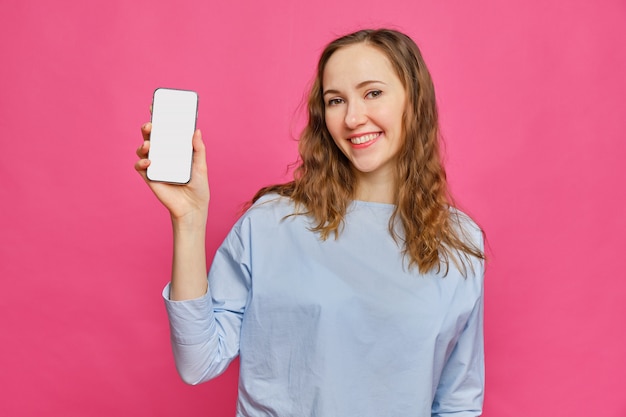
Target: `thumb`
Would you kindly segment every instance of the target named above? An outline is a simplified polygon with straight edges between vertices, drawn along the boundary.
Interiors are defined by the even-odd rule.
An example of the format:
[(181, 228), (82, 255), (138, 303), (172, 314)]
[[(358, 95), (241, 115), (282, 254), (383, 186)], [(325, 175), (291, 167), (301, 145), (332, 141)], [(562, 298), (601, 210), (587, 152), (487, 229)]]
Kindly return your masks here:
[(193, 151), (192, 162), (193, 166), (193, 170), (201, 174), (202, 177), (206, 176), (207, 170), (207, 164), (205, 146), (202, 137), (201, 132), (198, 128), (194, 133), (192, 140)]
[(199, 160), (205, 161), (205, 147), (200, 129), (196, 129), (193, 135), (192, 141), (192, 145), (194, 152), (193, 157), (195, 162)]

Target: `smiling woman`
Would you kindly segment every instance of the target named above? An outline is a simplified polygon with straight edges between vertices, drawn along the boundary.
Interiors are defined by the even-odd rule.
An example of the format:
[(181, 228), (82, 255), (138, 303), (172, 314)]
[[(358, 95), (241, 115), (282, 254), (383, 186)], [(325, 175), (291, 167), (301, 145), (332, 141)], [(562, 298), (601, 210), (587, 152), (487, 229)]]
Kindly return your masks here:
[[(299, 149), (302, 163), (295, 172), (295, 180), (287, 184), (267, 187), (258, 192), (254, 199), (272, 191), (290, 197), (316, 221), (313, 231), (319, 232), (324, 239), (339, 230), (348, 206), (353, 199), (394, 204), (395, 208), (390, 220), (390, 233), (404, 243), (402, 249), (411, 266), (417, 266), (422, 273), (441, 266), (448, 267), (450, 261), (463, 270), (470, 257), (485, 259), (482, 250), (469, 239), (455, 214), (450, 212), (453, 203), (448, 191), (445, 172), (440, 155), (438, 110), (432, 79), (419, 49), (412, 39), (400, 32), (382, 29), (359, 31), (337, 39), (329, 44), (323, 52), (318, 63), (317, 75), (308, 98), (308, 123), (300, 138)], [(351, 157), (358, 153), (367, 162), (377, 152), (360, 152), (343, 142), (356, 134), (356, 143), (369, 137), (358, 138), (360, 132), (374, 134), (381, 133), (389, 146), (373, 146), (373, 151), (377, 148), (386, 148), (384, 160), (388, 160), (382, 175), (368, 175), (367, 170), (360, 170)], [(380, 115), (385, 121), (385, 130), (367, 131), (354, 123), (374, 126)], [(339, 88), (343, 88), (352, 91), (352, 97), (342, 97)], [(395, 234), (397, 221), (402, 225), (402, 237)], [(378, 82), (380, 87), (367, 89), (367, 84)], [(360, 90), (364, 97), (357, 99), (353, 90)], [(392, 146), (400, 146), (395, 155)], [(380, 99), (385, 105), (377, 105)]]
[(308, 102), (309, 119), (298, 143), (301, 161), (292, 182), (262, 188), (216, 253), (207, 280), (204, 244), (209, 196), (204, 144), (199, 131), (195, 132), (192, 181), (182, 186), (151, 182), (147, 177), (150, 124), (145, 125), (136, 169), (171, 214), (174, 233), (173, 279), (163, 292), (170, 321), (174, 354), (180, 374), (187, 383), (196, 384), (220, 375), (235, 357), (240, 356), (238, 416), (444, 416), (479, 416), (482, 409), (484, 380), (483, 357), (483, 272), (482, 231), (467, 217), (452, 207), (439, 154), (437, 110), (432, 82), (417, 46), (405, 34), (385, 29), (360, 31), (335, 40), (323, 51)]

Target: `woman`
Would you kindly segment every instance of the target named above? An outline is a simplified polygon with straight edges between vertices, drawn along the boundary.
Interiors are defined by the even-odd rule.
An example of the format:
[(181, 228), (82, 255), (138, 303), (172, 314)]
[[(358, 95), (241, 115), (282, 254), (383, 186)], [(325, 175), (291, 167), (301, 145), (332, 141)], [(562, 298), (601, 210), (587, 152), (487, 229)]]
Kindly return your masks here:
[(219, 375), (238, 354), (240, 358), (238, 416), (421, 416), (434, 415), (477, 416), (481, 413), (484, 385), (482, 327), (482, 294), (483, 268), (482, 233), (471, 220), (452, 207), (439, 154), (438, 118), (433, 83), (416, 44), (408, 37), (394, 30), (363, 30), (334, 40), (323, 51), (308, 102), (309, 119), (298, 143), (301, 161), (291, 182), (261, 189), (214, 256), (207, 284), (204, 242), (209, 195), (204, 148), (199, 130), (193, 137), (194, 155), (192, 181), (183, 187), (147, 181), (150, 124), (145, 125), (136, 169), (171, 213), (174, 235), (173, 279), (164, 291), (177, 367), (186, 383), (197, 384)]

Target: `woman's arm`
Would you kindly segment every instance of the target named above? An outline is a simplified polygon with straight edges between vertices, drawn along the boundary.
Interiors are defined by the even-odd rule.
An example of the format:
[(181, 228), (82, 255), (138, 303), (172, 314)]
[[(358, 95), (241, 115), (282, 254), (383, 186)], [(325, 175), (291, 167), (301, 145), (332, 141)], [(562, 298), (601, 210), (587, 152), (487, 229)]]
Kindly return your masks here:
[[(432, 407), (432, 417), (443, 417), (447, 416), (462, 417), (474, 417), (481, 416), (484, 396), (484, 355), (483, 332), (483, 297), (481, 296), (476, 302), (467, 322), (454, 348), (443, 369)], [(482, 277), (469, 277), (466, 279), (482, 279)]]
[(193, 154), (192, 173), (190, 183), (183, 185), (176, 185), (150, 181), (147, 177), (146, 171), (150, 163), (148, 156), (150, 141), (151, 123), (146, 123), (142, 127), (143, 143), (136, 152), (140, 159), (135, 163), (135, 168), (145, 181), (156, 196), (170, 213), (173, 230), (173, 252), (172, 275), (169, 298), (173, 300), (186, 300), (200, 297), (207, 292), (207, 273), (205, 247), (206, 226), (210, 196), (207, 174), (205, 150), (200, 130), (195, 131), (192, 142), (194, 150)]
[[(135, 163), (135, 168), (156, 196), (170, 213), (173, 231), (173, 258), (171, 283), (165, 288), (163, 293), (170, 324), (172, 346), (177, 369), (182, 379), (188, 384), (198, 384), (222, 373), (239, 352), (239, 334), (245, 301), (247, 297), (247, 288), (235, 284), (235, 290), (229, 292), (229, 303), (235, 302), (237, 306), (214, 304), (208, 289), (205, 243), (208, 207), (210, 197), (204, 146), (199, 129), (195, 132), (192, 141), (194, 150), (191, 181), (183, 186), (150, 181), (145, 173), (150, 162), (147, 158), (150, 145), (151, 124), (147, 123), (141, 128), (144, 141), (136, 152), (140, 159)], [(231, 276), (239, 277), (239, 262), (230, 258), (230, 251), (224, 249), (216, 256), (218, 265), (226, 264), (231, 267), (222, 267), (220, 273), (225, 282), (232, 282)]]
[[(447, 416), (462, 417), (475, 417), (481, 415), (484, 397), (484, 327), (483, 323), (484, 309), (484, 284), (485, 264), (484, 260), (472, 258), (472, 264), (468, 269), (468, 276), (463, 279), (475, 289), (471, 292), (476, 295), (473, 307), (452, 351), (443, 368), (432, 407), (432, 417), (443, 417)], [(481, 230), (472, 222), (471, 234), (476, 247), (483, 251), (484, 244)]]

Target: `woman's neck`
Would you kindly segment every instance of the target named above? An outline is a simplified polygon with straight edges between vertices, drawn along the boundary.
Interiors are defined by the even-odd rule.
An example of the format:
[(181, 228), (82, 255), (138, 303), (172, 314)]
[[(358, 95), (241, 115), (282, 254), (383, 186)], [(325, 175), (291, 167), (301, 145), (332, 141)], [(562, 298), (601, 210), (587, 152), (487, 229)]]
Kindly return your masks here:
[(396, 195), (396, 182), (393, 178), (370, 175), (366, 173), (358, 173), (356, 186), (355, 199), (363, 201), (372, 202), (394, 204)]

